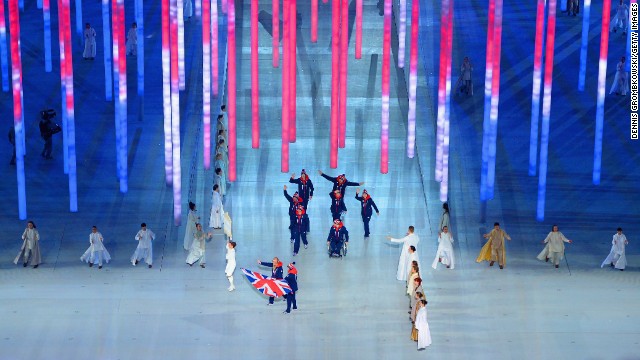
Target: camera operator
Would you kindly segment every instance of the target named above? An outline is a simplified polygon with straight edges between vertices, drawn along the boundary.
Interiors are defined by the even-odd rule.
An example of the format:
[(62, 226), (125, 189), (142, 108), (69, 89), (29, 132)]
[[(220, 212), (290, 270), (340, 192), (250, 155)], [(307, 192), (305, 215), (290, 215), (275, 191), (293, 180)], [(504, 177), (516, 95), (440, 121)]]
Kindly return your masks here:
[(51, 109), (41, 111), (41, 120), (39, 124), (40, 133), (45, 142), (43, 152), (42, 150), (41, 156), (47, 159), (54, 159), (51, 155), (52, 149), (52, 135), (53, 135), (61, 131), (60, 126), (56, 124), (51, 121), (56, 115), (55, 110)]

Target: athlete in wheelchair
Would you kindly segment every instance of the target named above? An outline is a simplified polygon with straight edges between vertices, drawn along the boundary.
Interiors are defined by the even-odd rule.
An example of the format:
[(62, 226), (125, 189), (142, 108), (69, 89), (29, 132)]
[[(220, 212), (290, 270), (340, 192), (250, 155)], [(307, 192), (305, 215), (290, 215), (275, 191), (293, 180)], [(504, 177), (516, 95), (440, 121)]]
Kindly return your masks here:
[(327, 240), (328, 253), (329, 257), (339, 257), (346, 256), (347, 252), (347, 246), (349, 239), (348, 232), (346, 228), (340, 219), (335, 219), (333, 225), (330, 230)]

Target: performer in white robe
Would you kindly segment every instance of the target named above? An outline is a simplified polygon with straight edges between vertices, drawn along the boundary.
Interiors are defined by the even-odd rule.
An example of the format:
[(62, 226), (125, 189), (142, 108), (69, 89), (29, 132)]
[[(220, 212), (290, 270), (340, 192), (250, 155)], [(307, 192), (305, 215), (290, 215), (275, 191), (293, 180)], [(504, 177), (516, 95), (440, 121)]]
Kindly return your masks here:
[(137, 27), (137, 23), (133, 22), (127, 34), (126, 50), (126, 54), (129, 55), (137, 56), (137, 46), (138, 38)]
[(610, 31), (617, 32), (618, 29), (622, 29), (625, 35), (628, 30), (629, 10), (628, 6), (624, 2), (624, 0), (620, 0), (617, 6), (617, 10), (615, 16), (611, 19), (610, 26)]
[(216, 152), (214, 164), (214, 169), (220, 168), (222, 171), (222, 176), (226, 183), (227, 176), (226, 178), (226, 172), (227, 166), (223, 159), (223, 158), (222, 154), (217, 154)]
[(216, 168), (215, 171), (214, 180), (214, 184), (218, 185), (220, 190), (220, 194), (222, 198), (223, 198), (226, 193), (226, 181), (224, 177), (224, 174), (221, 168)]
[(407, 269), (408, 273), (412, 272), (411, 271), (412, 262), (415, 261), (417, 262), (420, 268), (420, 264), (419, 255), (417, 252), (417, 248), (415, 246), (411, 245), (408, 250), (408, 263), (409, 265)]
[(138, 241), (138, 245), (134, 253), (131, 258), (132, 265), (136, 266), (140, 260), (144, 259), (149, 268), (152, 268), (153, 258), (152, 244), (152, 240), (155, 240), (155, 234), (151, 230), (146, 228), (146, 223), (142, 223), (141, 228), (136, 235), (134, 239)]
[(443, 263), (446, 267), (450, 269), (454, 269), (455, 263), (454, 253), (453, 248), (453, 244), (454, 240), (451, 233), (448, 231), (448, 227), (444, 226), (442, 230), (438, 237), (438, 243), (439, 243), (437, 251), (436, 256), (432, 264), (432, 268), (436, 270), (438, 262)]
[(91, 267), (97, 262), (100, 270), (104, 260), (107, 264), (111, 259), (110, 255), (106, 249), (103, 244), (104, 239), (101, 233), (97, 231), (97, 227), (93, 225), (92, 230), (89, 237), (90, 246), (81, 257), (80, 260), (84, 261), (89, 263), (89, 267)]
[(444, 203), (442, 207), (443, 207), (443, 213), (440, 220), (439, 226), (437, 231), (440, 233), (445, 226), (449, 228), (450, 226), (450, 220), (448, 203)]
[(460, 76), (456, 84), (454, 93), (457, 94), (462, 85), (461, 91), (466, 93), (468, 95), (473, 95), (473, 90), (472, 75), (473, 67), (468, 57), (465, 57), (461, 66), (460, 71)]
[(609, 94), (616, 93), (616, 94), (626, 96), (627, 92), (627, 88), (629, 87), (627, 73), (625, 70), (625, 64), (626, 58), (623, 56), (619, 62), (616, 67), (616, 72), (612, 86)]
[(209, 223), (209, 227), (215, 229), (222, 229), (224, 209), (223, 208), (222, 199), (220, 193), (220, 189), (218, 185), (213, 185), (212, 201), (211, 210)]
[(622, 232), (622, 228), (618, 228), (617, 233), (613, 235), (612, 243), (612, 247), (610, 253), (604, 261), (601, 266), (609, 265), (618, 269), (622, 271), (626, 268), (626, 263), (625, 248), (628, 243), (626, 237)]
[(193, 240), (193, 234), (195, 231), (195, 225), (201, 220), (197, 212), (195, 203), (189, 202), (189, 211), (185, 233), (183, 241), (183, 246), (185, 250), (190, 250)]
[(233, 275), (236, 267), (235, 251), (236, 243), (232, 241), (228, 241), (226, 247), (227, 250), (226, 255), (226, 261), (225, 274), (230, 284), (227, 291), (231, 291), (235, 290)]
[[(225, 121), (225, 117), (224, 114), (219, 114), (217, 118), (216, 129), (217, 130), (216, 133), (220, 131), (221, 130), (225, 130), (227, 129)], [(216, 142), (217, 144), (217, 141)]]
[(205, 252), (205, 248), (206, 238), (211, 238), (211, 233), (205, 233), (202, 229), (202, 224), (196, 224), (196, 229), (193, 235), (194, 239), (189, 253), (186, 262), (191, 267), (195, 262), (199, 260), (200, 267), (205, 268), (206, 261)]
[(86, 61), (87, 59), (94, 60), (96, 53), (96, 30), (91, 27), (90, 23), (86, 23), (85, 28), (83, 32), (85, 44), (84, 45), (83, 57)]
[(426, 306), (428, 302), (425, 300), (421, 300), (422, 306), (417, 313), (415, 322), (415, 326), (418, 331), (418, 350), (422, 350), (431, 345), (432, 340), (428, 323)]
[[(558, 226), (553, 224), (552, 231), (548, 235), (543, 242), (548, 245), (548, 254), (546, 257), (547, 259), (551, 259), (556, 268), (559, 268), (559, 263), (564, 257), (564, 242), (572, 243), (572, 240), (567, 239), (562, 233), (558, 231)], [(544, 256), (545, 249), (538, 255), (538, 259), (542, 260), (540, 256)]]
[(419, 243), (419, 238), (414, 232), (414, 227), (410, 225), (408, 231), (405, 237), (401, 239), (397, 239), (387, 236), (387, 238), (392, 242), (399, 243), (403, 243), (398, 265), (397, 274), (397, 280), (406, 282), (408, 278), (408, 270), (411, 263), (409, 260), (408, 253), (409, 246), (413, 246), (417, 248), (417, 244)]
[(39, 233), (33, 221), (28, 221), (27, 226), (22, 235), (23, 243), (20, 250), (18, 254), (14, 260), (14, 264), (17, 264), (21, 257), (23, 260), (23, 267), (26, 267), (28, 265), (32, 265), (34, 269), (38, 267), (41, 262), (41, 258), (39, 244), (40, 236), (39, 238)]
[(183, 6), (184, 12), (184, 16), (188, 21), (193, 15), (193, 8), (192, 1), (190, 0), (184, 0), (184, 8)]

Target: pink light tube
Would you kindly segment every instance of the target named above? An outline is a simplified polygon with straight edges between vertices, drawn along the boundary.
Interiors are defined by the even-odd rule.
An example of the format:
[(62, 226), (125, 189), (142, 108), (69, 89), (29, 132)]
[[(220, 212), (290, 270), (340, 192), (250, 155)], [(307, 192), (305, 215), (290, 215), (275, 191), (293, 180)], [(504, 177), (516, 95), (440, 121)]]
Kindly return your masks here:
[(491, 92), (491, 105), (489, 121), (489, 126), (490, 130), (489, 134), (488, 155), (488, 164), (486, 192), (487, 199), (494, 199), (495, 170), (496, 158), (497, 134), (498, 114), (500, 79), (501, 49), (502, 25), (503, 0), (496, 0), (495, 5), (494, 32), (494, 36), (493, 43), (494, 47), (493, 54), (492, 87)]
[(289, 164), (289, 129), (290, 123), (289, 114), (290, 116), (289, 105), (290, 72), (289, 70), (290, 54), (288, 50), (290, 39), (290, 29), (289, 25), (290, 17), (290, 0), (283, 0), (283, 8), (282, 12), (283, 18), (283, 50), (282, 85), (282, 137), (281, 160), (281, 172), (288, 172)]
[(227, 14), (228, 8), (228, 2), (233, 1), (234, 0), (221, 0), (221, 9), (223, 14)]
[(211, 27), (211, 46), (212, 54), (211, 58), (212, 80), (212, 90), (213, 96), (218, 96), (219, 82), (219, 64), (218, 41), (218, 13), (217, 0), (205, 0), (210, 1), (211, 5), (211, 15), (210, 19)]
[(289, 78), (290, 84), (288, 105), (289, 103), (289, 142), (294, 143), (296, 140), (296, 113), (297, 89), (296, 72), (297, 68), (296, 53), (297, 29), (297, 0), (289, 0), (289, 8), (290, 12), (289, 17), (289, 29), (288, 52), (290, 58), (288, 62)]
[(361, 59), (362, 55), (362, 0), (356, 0), (356, 19), (355, 17), (356, 25), (356, 30), (355, 51), (355, 59)]
[(172, 177), (174, 220), (175, 226), (179, 226), (181, 222), (182, 209), (181, 205), (181, 186), (180, 133), (180, 108), (179, 85), (180, 81), (179, 76), (179, 19), (181, 14), (178, 0), (170, 0), (170, 35), (171, 83), (171, 111), (172, 115), (171, 122), (172, 158), (173, 170)]
[(487, 201), (487, 176), (489, 159), (488, 158), (489, 136), (489, 124), (491, 97), (492, 78), (493, 66), (493, 52), (494, 48), (493, 44), (495, 15), (495, 0), (489, 0), (488, 22), (487, 29), (486, 67), (485, 74), (484, 105), (483, 136), (482, 155), (480, 197), (481, 201)]
[(110, 28), (109, 7), (109, 0), (102, 0), (102, 6), (103, 34), (104, 63), (105, 79), (105, 97), (106, 101), (111, 101), (113, 96), (112, 94), (113, 90), (112, 88), (113, 84), (112, 71), (113, 64), (112, 60), (111, 47), (111, 43), (112, 37)]
[(209, 170), (211, 161), (211, 58), (211, 45), (210, 32), (211, 34), (210, 10), (211, 0), (204, 0), (202, 3), (201, 13), (202, 17), (202, 36), (203, 56), (202, 60), (203, 70), (203, 126), (203, 165), (205, 169)]
[(67, 144), (68, 150), (67, 154), (68, 158), (69, 192), (70, 212), (78, 212), (77, 191), (77, 179), (75, 141), (75, 122), (73, 76), (72, 46), (71, 39), (70, 5), (69, 0), (63, 0), (64, 19), (63, 23), (65, 39), (65, 48), (64, 46), (66, 68), (65, 73), (65, 103), (67, 118)]
[(18, 2), (17, 0), (8, 0), (9, 10), (10, 44), (12, 75), (13, 108), (16, 149), (16, 168), (18, 191), (18, 199), (19, 219), (24, 221), (27, 217), (26, 194), (26, 187), (24, 167), (24, 153), (25, 149), (23, 145), (25, 136), (24, 129), (22, 99), (22, 69), (20, 47), (20, 28)]
[(533, 83), (532, 96), (531, 124), (530, 137), (529, 160), (529, 165), (528, 172), (529, 176), (535, 176), (537, 163), (538, 137), (539, 114), (540, 96), (542, 73), (543, 42), (545, 15), (545, 6), (546, 0), (538, 0), (537, 4), (536, 33), (534, 51)]
[[(317, 41), (317, 36), (318, 32), (317, 28), (318, 24), (318, 0), (311, 0), (311, 42), (316, 43)], [(360, 1), (362, 0), (358, 0), (356, 1)]]
[(447, 59), (448, 34), (449, 8), (449, 0), (442, 0), (441, 5), (440, 49), (440, 53), (438, 93), (437, 127), (436, 134), (436, 157), (435, 180), (440, 182), (442, 181), (443, 161), (444, 129), (445, 123), (446, 101)]
[(61, 87), (61, 99), (62, 121), (63, 155), (63, 170), (66, 175), (69, 171), (68, 164), (67, 121), (67, 108), (65, 103), (66, 93), (65, 89), (66, 85), (66, 73), (67, 63), (65, 59), (66, 56), (65, 47), (69, 45), (66, 42), (64, 17), (65, 15), (63, 0), (57, 0), (58, 10), (58, 30), (60, 65)]
[(602, 19), (602, 26), (600, 50), (597, 96), (596, 113), (596, 124), (594, 150), (594, 163), (592, 176), (593, 184), (600, 185), (601, 175), (602, 151), (604, 116), (605, 91), (606, 81), (607, 61), (608, 53), (609, 33), (611, 4), (611, 0), (604, 0), (603, 4)]
[(186, 85), (185, 72), (185, 62), (184, 39), (184, 0), (177, 0), (177, 5), (178, 37), (178, 62), (179, 80), (179, 84), (180, 90), (184, 90)]
[[(8, 92), (9, 90), (8, 57), (7, 45), (6, 38), (7, 37), (6, 26), (5, 13), (4, 0), (0, 1), (0, 58), (2, 82), (2, 87), (3, 91)], [(45, 19), (46, 22), (46, 16)], [(45, 40), (46, 43), (46, 37)]]
[(162, 48), (162, 80), (163, 86), (162, 90), (163, 96), (163, 117), (164, 139), (165, 180), (166, 184), (170, 187), (173, 183), (172, 149), (171, 118), (171, 90), (170, 35), (170, 29), (169, 0), (161, 0), (161, 16)]
[(330, 167), (334, 169), (337, 168), (338, 160), (338, 131), (339, 113), (338, 108), (339, 96), (339, 56), (340, 30), (339, 26), (340, 14), (340, 0), (332, 0), (332, 38), (331, 42), (332, 48), (332, 58), (331, 62), (332, 66), (331, 91), (331, 112), (330, 135)]
[(412, 0), (411, 18), (410, 61), (409, 90), (408, 128), (407, 135), (407, 155), (409, 158), (413, 158), (415, 154), (416, 109), (417, 74), (418, 56), (419, 15), (419, 0)]
[(119, 139), (120, 141), (119, 146), (121, 159), (120, 176), (119, 175), (121, 193), (126, 193), (128, 190), (128, 158), (127, 151), (128, 147), (127, 136), (127, 73), (126, 63), (127, 64), (125, 43), (125, 23), (124, 0), (117, 0), (118, 13), (117, 21), (119, 22), (118, 27), (118, 31), (113, 34), (118, 34), (118, 50), (120, 53), (117, 59), (119, 80), (118, 95), (120, 130)]
[(382, 174), (387, 174), (388, 172), (389, 128), (389, 103), (390, 61), (391, 25), (391, 21), (392, 5), (391, 0), (384, 0), (384, 19), (383, 48), (381, 85), (382, 101), (381, 132), (381, 159), (380, 170)]
[(279, 0), (272, 0), (272, 61), (272, 66), (276, 69), (279, 65)]
[[(549, 2), (545, 58), (544, 75), (543, 103), (542, 110), (542, 123), (540, 153), (537, 213), (537, 221), (544, 221), (544, 215), (546, 188), (547, 165), (549, 137), (551, 98), (552, 90), (553, 68), (554, 50), (556, 15), (556, 10), (557, 0), (550, 0)], [(608, 27), (603, 27), (603, 29), (608, 29)]]
[(341, 9), (340, 56), (340, 69), (339, 92), (339, 147), (344, 149), (346, 142), (346, 112), (347, 98), (348, 50), (349, 37), (348, 36), (348, 7), (349, 5), (348, 0), (342, 0)]
[(228, 27), (228, 77), (227, 81), (228, 89), (227, 99), (228, 111), (228, 138), (229, 142), (228, 146), (229, 162), (229, 180), (233, 182), (236, 181), (236, 117), (236, 57), (235, 8), (234, 0), (227, 3)]
[(452, 49), (453, 31), (453, 16), (454, 0), (449, 0), (448, 21), (448, 28), (446, 54), (446, 65), (447, 69), (446, 76), (445, 99), (445, 110), (443, 136), (443, 151), (442, 180), (440, 186), (440, 200), (445, 203), (448, 199), (449, 150), (450, 138), (450, 106), (451, 84)]
[(252, 148), (259, 148), (260, 138), (259, 107), (259, 70), (258, 37), (258, 18), (259, 4), (258, 0), (251, 0), (251, 92), (252, 126)]
[(399, 0), (399, 17), (398, 40), (398, 68), (404, 68), (405, 56), (406, 27), (406, 0)]

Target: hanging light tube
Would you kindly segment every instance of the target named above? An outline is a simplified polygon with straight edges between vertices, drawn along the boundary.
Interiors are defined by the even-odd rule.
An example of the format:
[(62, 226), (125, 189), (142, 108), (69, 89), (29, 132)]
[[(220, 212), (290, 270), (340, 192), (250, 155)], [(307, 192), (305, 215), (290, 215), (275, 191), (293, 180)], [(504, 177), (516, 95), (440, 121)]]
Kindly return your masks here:
[(381, 86), (382, 107), (381, 126), (381, 163), (380, 170), (382, 174), (388, 174), (389, 130), (389, 105), (390, 59), (391, 25), (392, 5), (391, 0), (384, 0), (383, 52)]
[(611, 4), (611, 0), (603, 0), (601, 40), (598, 79), (596, 111), (595, 143), (594, 146), (594, 161), (592, 179), (594, 185), (599, 185), (601, 178), (602, 150), (604, 118), (604, 111), (607, 63), (608, 53), (609, 31)]
[(9, 63), (8, 59), (7, 38), (4, 0), (0, 1), (0, 62), (2, 82), (2, 89), (5, 93), (9, 91), (9, 74), (8, 69)]
[[(202, 19), (202, 37), (203, 55), (202, 59), (203, 73), (203, 93), (202, 91), (203, 100), (203, 165), (206, 170), (210, 169), (211, 157), (211, 58), (211, 38), (210, 40), (211, 31), (210, 12), (211, 0), (203, 0), (201, 11)], [(217, 139), (217, 134), (213, 136)]]
[(488, 151), (489, 153), (490, 117), (492, 86), (493, 58), (494, 44), (493, 46), (494, 36), (495, 8), (495, 0), (489, 0), (488, 22), (487, 29), (486, 65), (485, 75), (484, 98), (483, 136), (482, 151), (480, 198), (482, 202), (488, 200), (487, 193), (487, 179), (489, 159)]
[(171, 0), (170, 5), (170, 35), (171, 81), (171, 128), (173, 176), (172, 180), (174, 220), (174, 226), (181, 226), (182, 205), (181, 188), (182, 184), (181, 177), (181, 156), (180, 151), (181, 147), (180, 136), (180, 79), (179, 66), (180, 58), (179, 54), (180, 46), (180, 21), (182, 18), (182, 5), (180, 0)]
[(228, 135), (229, 143), (228, 149), (229, 159), (229, 172), (228, 176), (230, 181), (236, 181), (236, 94), (236, 43), (235, 6), (234, 1), (227, 2), (228, 22), (228, 77), (227, 81), (228, 87), (227, 102), (228, 114), (228, 127), (229, 131)]
[(346, 114), (347, 96), (348, 54), (348, 46), (349, 42), (348, 31), (348, 0), (341, 0), (341, 9), (340, 22), (341, 26), (340, 35), (340, 70), (339, 93), (339, 148), (345, 148), (346, 144)]
[(105, 81), (105, 97), (106, 101), (112, 101), (112, 64), (111, 41), (110, 21), (109, 16), (109, 0), (102, 0), (102, 8), (103, 30), (104, 59)]
[(173, 183), (172, 135), (171, 106), (171, 54), (170, 31), (170, 7), (169, 0), (161, 0), (161, 17), (162, 49), (161, 54), (162, 62), (162, 75), (163, 113), (164, 143), (165, 177), (165, 182), (170, 187)]
[(412, 0), (411, 16), (411, 28), (410, 51), (410, 63), (409, 86), (408, 128), (407, 135), (407, 155), (409, 158), (413, 158), (415, 154), (415, 142), (416, 120), (416, 103), (417, 81), (418, 49), (419, 21), (419, 0)]
[(296, 104), (297, 98), (297, 83), (296, 79), (297, 61), (296, 57), (297, 49), (296, 50), (297, 42), (297, 0), (290, 0), (289, 38), (288, 46), (290, 59), (289, 60), (289, 79), (290, 83), (289, 94), (289, 142), (293, 144), (296, 140), (296, 116), (297, 108)]
[(331, 43), (332, 49), (331, 56), (332, 54), (331, 62), (332, 66), (331, 77), (331, 109), (330, 120), (330, 167), (333, 169), (337, 168), (338, 161), (339, 111), (338, 105), (339, 101), (339, 80), (340, 72), (339, 59), (340, 31), (339, 25), (340, 23), (340, 0), (332, 0), (332, 38)]

